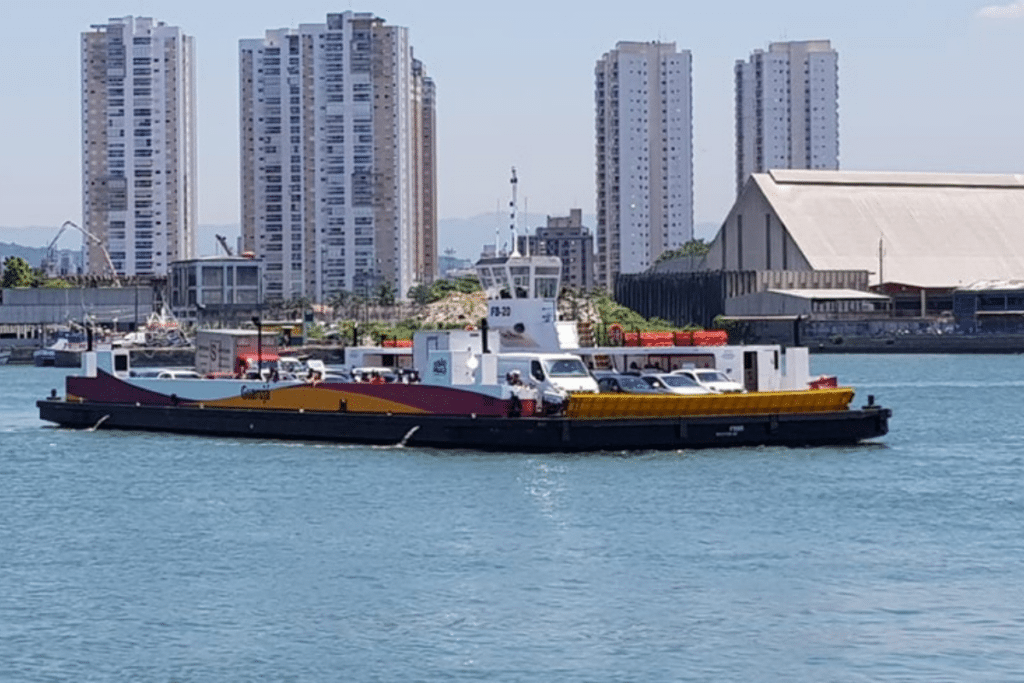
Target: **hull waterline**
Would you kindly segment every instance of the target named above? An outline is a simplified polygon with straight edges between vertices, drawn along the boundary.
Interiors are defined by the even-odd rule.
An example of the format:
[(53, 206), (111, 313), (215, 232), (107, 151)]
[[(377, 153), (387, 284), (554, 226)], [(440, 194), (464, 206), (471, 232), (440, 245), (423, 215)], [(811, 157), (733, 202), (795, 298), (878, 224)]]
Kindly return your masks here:
[(582, 419), (563, 417), (517, 417), (343, 413), (75, 402), (61, 399), (38, 400), (40, 418), (64, 427), (153, 431), (212, 436), (294, 440), (512, 452), (578, 452), (657, 450), (751, 446), (792, 446), (851, 445), (887, 434), (890, 410), (875, 406), (834, 412), (751, 415), (687, 416), (666, 418)]

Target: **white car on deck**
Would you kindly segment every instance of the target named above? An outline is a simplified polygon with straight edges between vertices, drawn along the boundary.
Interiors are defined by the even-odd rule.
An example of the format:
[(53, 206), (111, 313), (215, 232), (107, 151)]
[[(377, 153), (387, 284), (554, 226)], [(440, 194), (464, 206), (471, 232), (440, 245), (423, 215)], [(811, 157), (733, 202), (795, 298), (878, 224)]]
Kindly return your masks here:
[(681, 395), (696, 395), (714, 393), (715, 392), (699, 383), (693, 378), (687, 375), (679, 374), (645, 374), (640, 377), (653, 387), (669, 393)]
[(688, 377), (700, 385), (716, 393), (745, 393), (747, 389), (741, 384), (731, 379), (721, 371), (713, 369), (689, 368), (675, 370), (670, 374)]

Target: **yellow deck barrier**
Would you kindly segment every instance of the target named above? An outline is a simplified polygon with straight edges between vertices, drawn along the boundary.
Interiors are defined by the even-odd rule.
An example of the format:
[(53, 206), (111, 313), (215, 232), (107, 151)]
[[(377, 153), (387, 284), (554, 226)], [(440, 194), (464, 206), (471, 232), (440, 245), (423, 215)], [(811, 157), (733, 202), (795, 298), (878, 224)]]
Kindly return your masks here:
[(614, 393), (592, 394), (574, 394), (570, 397), (566, 413), (571, 418), (596, 419), (750, 414), (807, 413), (829, 412), (846, 410), (854, 395), (854, 390), (850, 388), (726, 394), (680, 395), (655, 395)]

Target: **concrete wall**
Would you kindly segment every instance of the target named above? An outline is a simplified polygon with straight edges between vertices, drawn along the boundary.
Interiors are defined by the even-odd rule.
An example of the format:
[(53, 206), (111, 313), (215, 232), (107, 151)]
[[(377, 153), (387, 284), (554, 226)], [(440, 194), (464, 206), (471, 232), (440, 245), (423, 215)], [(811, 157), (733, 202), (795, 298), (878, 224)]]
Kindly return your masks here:
[(62, 289), (32, 288), (4, 289), (2, 303), (0, 307), (0, 325), (48, 325), (67, 324), (70, 320), (81, 322), (87, 315), (94, 318), (99, 324), (110, 325), (117, 319), (119, 325), (130, 324), (136, 321), (141, 326), (158, 304), (153, 290), (147, 287), (131, 288), (84, 288)]

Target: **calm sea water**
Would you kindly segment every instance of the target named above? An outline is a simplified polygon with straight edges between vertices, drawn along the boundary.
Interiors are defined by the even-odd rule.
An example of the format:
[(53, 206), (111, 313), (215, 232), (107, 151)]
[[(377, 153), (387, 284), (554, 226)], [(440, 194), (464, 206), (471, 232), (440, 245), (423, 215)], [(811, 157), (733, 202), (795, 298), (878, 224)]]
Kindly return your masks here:
[(491, 455), (56, 429), (39, 422), (33, 401), (62, 386), (63, 370), (7, 366), (0, 374), (0, 681), (831, 681), (1007, 681), (1024, 679), (1024, 356), (816, 356), (811, 365), (858, 387), (858, 405), (870, 394), (894, 410), (890, 434), (879, 444), (852, 448), (756, 449), (580, 456)]

